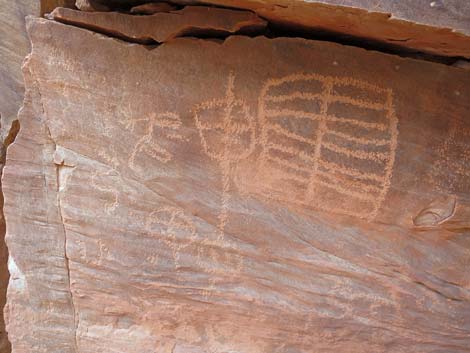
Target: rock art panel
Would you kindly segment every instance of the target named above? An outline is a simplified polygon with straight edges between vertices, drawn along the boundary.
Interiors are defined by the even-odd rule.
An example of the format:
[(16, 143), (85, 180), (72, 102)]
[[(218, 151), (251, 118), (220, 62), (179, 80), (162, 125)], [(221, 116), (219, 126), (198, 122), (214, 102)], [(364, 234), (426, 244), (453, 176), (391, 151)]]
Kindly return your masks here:
[[(470, 106), (470, 73), (456, 68), (390, 56), (336, 44), (294, 38), (230, 37), (223, 42), (179, 37), (153, 49), (103, 36), (92, 31), (43, 19), (31, 19), (28, 27), (34, 47), (25, 68), (28, 95), (20, 119), (23, 127), (9, 152), (4, 176), (7, 234), (15, 276), (8, 293), (8, 328), (15, 353), (86, 352), (352, 352), (469, 352), (470, 315), (468, 227), (443, 227), (453, 221), (468, 199), (468, 191), (458, 183), (448, 186), (443, 176), (431, 172), (444, 160), (449, 165), (460, 162), (443, 158), (442, 146), (448, 146), (450, 117), (464, 117)], [(469, 126), (463, 118), (453, 140)], [(442, 107), (453, 107), (448, 117)]]

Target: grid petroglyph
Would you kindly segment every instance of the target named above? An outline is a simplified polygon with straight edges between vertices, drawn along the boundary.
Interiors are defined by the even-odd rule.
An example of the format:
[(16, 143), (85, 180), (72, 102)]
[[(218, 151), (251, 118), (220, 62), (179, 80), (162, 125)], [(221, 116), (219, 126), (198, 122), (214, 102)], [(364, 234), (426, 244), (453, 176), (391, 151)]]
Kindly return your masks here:
[(397, 142), (397, 120), (393, 108), (393, 98), (391, 90), (350, 78), (342, 78), (312, 74), (296, 74), (267, 81), (262, 90), (259, 102), (259, 115), (261, 130), (260, 143), (262, 147), (257, 179), (262, 180), (260, 192), (272, 197), (324, 210), (370, 219), (375, 217), (389, 189)]

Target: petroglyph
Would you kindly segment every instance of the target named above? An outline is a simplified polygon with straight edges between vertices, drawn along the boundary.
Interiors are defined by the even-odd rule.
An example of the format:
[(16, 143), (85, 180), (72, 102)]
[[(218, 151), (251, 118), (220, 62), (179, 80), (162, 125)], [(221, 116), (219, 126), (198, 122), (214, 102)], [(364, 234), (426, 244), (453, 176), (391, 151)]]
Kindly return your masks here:
[(470, 190), (470, 129), (464, 126), (462, 122), (455, 119), (451, 121), (449, 131), (446, 139), (438, 149), (439, 158), (434, 164), (432, 170), (433, 183), (439, 191), (464, 194), (468, 194)]
[(135, 129), (136, 124), (143, 122), (145, 124), (145, 133), (137, 142), (129, 158), (129, 164), (130, 168), (137, 172), (141, 172), (142, 166), (139, 166), (136, 160), (142, 153), (146, 154), (162, 163), (167, 163), (173, 159), (173, 155), (165, 148), (155, 141), (164, 138), (174, 141), (185, 141), (184, 137), (178, 132), (182, 125), (180, 118), (177, 114), (169, 112), (158, 114), (153, 113), (148, 118), (132, 120), (127, 122), (127, 127), (133, 130)]
[(369, 219), (374, 219), (389, 189), (397, 142), (397, 119), (394, 112), (392, 91), (359, 80), (310, 74), (295, 74), (286, 77), (268, 80), (262, 90), (259, 102), (259, 117), (261, 129), (260, 143), (262, 148), (257, 176), (259, 186), (257, 191), (269, 197), (283, 200), (328, 211)]
[(98, 240), (98, 243), (99, 251), (97, 264), (100, 266), (103, 264), (103, 260), (109, 255), (109, 249), (107, 245), (101, 240)]
[[(155, 236), (164, 242), (171, 250), (175, 268), (176, 270), (181, 266), (180, 257), (181, 251), (189, 246), (196, 246), (196, 239), (197, 235), (196, 228), (190, 217), (185, 215), (184, 211), (176, 207), (170, 206), (164, 206), (152, 212), (149, 216), (145, 224), (145, 228), (148, 233)], [(153, 255), (152, 259), (152, 263), (158, 262), (157, 258)], [(200, 259), (200, 249), (198, 249), (197, 259)]]
[(106, 198), (112, 200), (104, 203), (104, 209), (107, 215), (112, 215), (117, 208), (119, 204), (119, 190), (109, 185), (113, 185), (116, 183), (110, 182), (103, 182), (103, 179), (117, 177), (120, 175), (114, 170), (109, 170), (103, 173), (96, 172), (92, 175), (91, 180), (91, 185), (98, 191), (108, 195)]
[(223, 239), (226, 225), (228, 218), (228, 209), (230, 200), (231, 176), (233, 173), (233, 169), (237, 162), (246, 158), (252, 153), (255, 147), (255, 123), (245, 102), (239, 99), (236, 99), (233, 92), (234, 88), (234, 74), (230, 72), (227, 85), (225, 97), (204, 102), (198, 105), (194, 109), (194, 115), (196, 124), (204, 151), (210, 158), (218, 162), (222, 173), (222, 186), (221, 209), (218, 218), (219, 241)]
[[(218, 238), (218, 234), (209, 235), (209, 237), (201, 237), (198, 233), (196, 225), (191, 216), (187, 215), (184, 210), (174, 206), (164, 206), (154, 211), (150, 214), (145, 222), (145, 227), (147, 234), (159, 240), (170, 250), (173, 267), (176, 270), (184, 268), (198, 269), (204, 273), (208, 274), (208, 286), (201, 288), (201, 295), (207, 299), (215, 289), (218, 279), (226, 277), (231, 272), (233, 277), (241, 273), (243, 266), (243, 260), (240, 255), (231, 251), (229, 242), (221, 242)], [(146, 257), (146, 261), (153, 265), (161, 264), (163, 260), (156, 254), (152, 254)]]

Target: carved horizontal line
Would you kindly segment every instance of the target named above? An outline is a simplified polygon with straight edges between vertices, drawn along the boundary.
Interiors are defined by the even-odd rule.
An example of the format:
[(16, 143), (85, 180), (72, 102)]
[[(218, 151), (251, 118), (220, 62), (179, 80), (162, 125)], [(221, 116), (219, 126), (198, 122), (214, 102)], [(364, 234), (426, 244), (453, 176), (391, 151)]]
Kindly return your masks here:
[(264, 97), (264, 100), (270, 102), (283, 102), (298, 99), (313, 100), (317, 99), (319, 100), (323, 100), (325, 95), (312, 93), (298, 92), (294, 92), (294, 93), (287, 95), (278, 95), (274, 96), (274, 95)]
[(333, 135), (358, 144), (367, 145), (383, 146), (391, 144), (390, 143), (390, 141), (386, 139), (376, 139), (364, 138), (360, 138), (334, 130), (330, 128), (327, 128), (325, 133), (328, 134)]
[(338, 146), (335, 144), (327, 142), (323, 142), (322, 147), (326, 148), (334, 152), (346, 155), (351, 157), (355, 157), (360, 159), (376, 161), (386, 161), (390, 158), (389, 154), (380, 152), (374, 152), (358, 151), (352, 150)]
[(333, 85), (344, 86), (349, 86), (363, 89), (368, 90), (372, 92), (379, 93), (388, 94), (390, 93), (390, 89), (383, 88), (369, 83), (364, 81), (358, 80), (348, 77), (332, 77), (332, 81)]
[(231, 123), (227, 125), (226, 125), (222, 123), (214, 123), (206, 124), (199, 122), (198, 127), (199, 129), (203, 131), (207, 131), (216, 130), (221, 132), (238, 133), (243, 133), (248, 132), (252, 130), (252, 127), (247, 124), (237, 124)]
[(154, 121), (154, 125), (164, 128), (172, 128), (176, 129), (181, 127), (182, 125), (181, 121), (174, 119), (157, 119)]
[(280, 152), (289, 153), (293, 155), (301, 158), (309, 162), (315, 162), (315, 159), (312, 157), (303, 152), (303, 150), (298, 149), (288, 146), (279, 145), (271, 142), (266, 145), (266, 148), (268, 151), (272, 149), (280, 151)]
[(323, 119), (323, 116), (318, 114), (301, 111), (285, 109), (277, 110), (272, 110), (269, 109), (265, 110), (266, 117), (285, 117), (287, 116), (299, 119), (306, 119), (314, 121), (318, 121)]
[(356, 192), (349, 189), (344, 188), (340, 185), (331, 183), (318, 178), (312, 181), (312, 182), (329, 188), (341, 194), (363, 200), (368, 201), (372, 203), (376, 201), (377, 197), (364, 192)]
[(367, 122), (354, 119), (338, 117), (333, 115), (326, 115), (326, 120), (329, 121), (334, 122), (338, 122), (350, 124), (356, 126), (372, 129), (375, 129), (381, 131), (387, 131), (389, 127), (388, 125), (377, 123)]
[[(316, 173), (324, 177), (329, 179), (333, 179), (335, 181), (335, 185), (342, 184), (340, 183), (345, 184), (350, 183), (352, 187), (353, 186), (357, 188), (363, 189), (369, 192), (376, 193), (380, 193), (382, 190), (382, 188), (378, 186), (367, 184), (366, 184), (362, 181), (352, 181), (346, 182), (346, 183), (337, 177), (328, 172), (324, 172), (319, 170), (318, 169)], [(350, 190), (349, 187), (348, 190)]]
[(333, 162), (325, 161), (320, 158), (318, 162), (320, 166), (331, 171), (336, 172), (357, 178), (367, 180), (371, 180), (379, 182), (383, 184), (386, 180), (385, 176), (381, 176), (373, 173), (364, 173), (357, 170), (352, 169), (341, 166)]
[(268, 154), (266, 158), (267, 160), (275, 162), (281, 165), (292, 169), (296, 171), (308, 173), (312, 173), (312, 169), (306, 168), (295, 163), (279, 158)]
[(370, 102), (372, 101), (367, 101), (365, 100), (352, 98), (347, 96), (337, 95), (333, 95), (329, 97), (329, 101), (333, 102), (337, 102), (349, 104), (355, 106), (362, 108), (366, 108), (376, 110), (385, 110), (386, 108), (385, 104)]
[(306, 138), (302, 136), (286, 130), (285, 128), (280, 125), (279, 124), (270, 122), (270, 123), (266, 125), (266, 129), (276, 132), (285, 136), (304, 143), (312, 145), (315, 145), (315, 142), (310, 139)]

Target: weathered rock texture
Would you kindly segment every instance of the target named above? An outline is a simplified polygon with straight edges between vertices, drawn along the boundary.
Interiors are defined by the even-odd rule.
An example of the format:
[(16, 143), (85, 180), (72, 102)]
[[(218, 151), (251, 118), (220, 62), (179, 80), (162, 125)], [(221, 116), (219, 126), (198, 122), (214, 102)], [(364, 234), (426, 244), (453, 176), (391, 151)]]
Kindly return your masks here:
[(4, 176), (5, 211), (12, 272), (8, 295), (8, 328), (15, 353), (187, 352), (350, 352), (454, 352), (470, 352), (470, 243), (468, 218), (470, 209), (469, 136), (470, 73), (466, 70), (390, 56), (335, 44), (289, 38), (274, 39), (233, 36), (222, 42), (179, 37), (152, 50), (55, 22), (35, 18), (28, 24), (33, 47), (24, 69), (28, 94), (20, 117), (22, 129), (9, 151)]
[[(7, 146), (13, 139), (18, 129), (16, 122), (17, 113), (23, 101), (24, 87), (22, 78), (21, 65), (26, 54), (30, 51), (30, 47), (26, 32), (24, 17), (30, 14), (39, 15), (39, 3), (34, 0), (20, 0), (16, 1), (0, 0), (0, 119), (0, 177), (5, 163), (5, 155)], [(5, 304), (8, 279), (7, 259), (8, 255), (4, 241), (5, 231), (5, 224), (3, 216), (3, 195), (0, 195), (0, 353), (10, 353), (10, 348), (5, 330), (3, 310)]]
[(8, 133), (12, 121), (16, 119), (17, 113), (23, 102), (24, 87), (21, 69), (21, 65), (25, 57), (30, 50), (30, 45), (25, 26), (25, 16), (30, 15), (39, 15), (39, 2), (32, 0), (14, 1), (4, 0), (0, 0), (0, 8), (2, 12), (0, 19), (0, 88), (1, 92), (0, 96), (1, 134), (3, 140)]
[(177, 37), (200, 34), (207, 36), (227, 35), (235, 33), (255, 33), (261, 31), (266, 27), (267, 23), (256, 15), (250, 12), (216, 8), (212, 8), (196, 6), (189, 6), (180, 10), (167, 13), (159, 13), (149, 16), (136, 16), (113, 12), (90, 13), (64, 8), (57, 8), (51, 13), (50, 18), (62, 22), (79, 26), (138, 43), (161, 43)]
[[(173, 2), (184, 4), (204, 3), (252, 10), (272, 22), (293, 26), (300, 26), (310, 31), (315, 30), (329, 31), (355, 37), (371, 39), (420, 51), (441, 55), (470, 57), (470, 2), (463, 0), (451, 0), (421, 1), (411, 0), (389, 1), (363, 0), (231, 0), (174, 0)], [(104, 3), (117, 1), (100, 0)], [(128, 0), (122, 0), (121, 3), (132, 2)]]
[(136, 6), (131, 8), (130, 12), (134, 14), (147, 15), (151, 15), (160, 12), (167, 12), (171, 11), (176, 10), (176, 6), (172, 5), (168, 3), (162, 3), (149, 3)]

